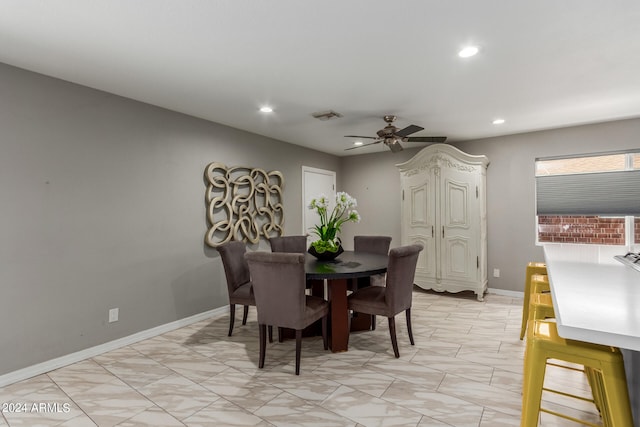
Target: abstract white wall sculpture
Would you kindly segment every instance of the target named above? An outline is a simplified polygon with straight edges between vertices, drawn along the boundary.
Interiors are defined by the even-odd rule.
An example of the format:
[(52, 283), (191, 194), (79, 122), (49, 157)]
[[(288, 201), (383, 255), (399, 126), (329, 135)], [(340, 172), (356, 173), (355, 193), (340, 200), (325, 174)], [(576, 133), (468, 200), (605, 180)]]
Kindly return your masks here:
[(208, 229), (205, 236), (206, 245), (215, 247), (232, 240), (246, 241), (257, 244), (261, 236), (268, 237), (278, 236), (283, 234), (284, 215), (282, 201), (282, 189), (284, 185), (284, 181), (281, 171), (265, 171), (261, 169), (241, 166), (228, 167), (222, 163), (212, 162), (205, 168), (205, 178), (207, 186), (205, 198), (206, 202)]

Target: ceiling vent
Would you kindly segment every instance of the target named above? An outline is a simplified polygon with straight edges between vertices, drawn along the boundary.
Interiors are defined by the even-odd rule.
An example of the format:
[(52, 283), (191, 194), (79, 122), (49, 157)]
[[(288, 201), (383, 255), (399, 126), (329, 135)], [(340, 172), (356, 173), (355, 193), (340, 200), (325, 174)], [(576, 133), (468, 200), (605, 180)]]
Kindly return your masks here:
[(329, 111), (325, 111), (313, 113), (312, 112), (312, 116), (322, 121), (326, 121), (331, 119), (334, 118), (339, 118), (343, 117), (343, 115), (339, 113), (332, 110), (327, 110)]

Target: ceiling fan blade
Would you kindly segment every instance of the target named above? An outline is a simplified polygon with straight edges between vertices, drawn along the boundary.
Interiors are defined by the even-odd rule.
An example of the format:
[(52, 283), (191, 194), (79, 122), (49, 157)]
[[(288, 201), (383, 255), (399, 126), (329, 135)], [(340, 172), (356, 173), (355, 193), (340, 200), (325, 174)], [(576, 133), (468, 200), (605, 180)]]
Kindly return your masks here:
[(398, 140), (394, 140), (394, 142), (387, 144), (385, 143), (390, 149), (393, 153), (399, 152), (403, 150), (403, 148), (400, 144)]
[(346, 135), (343, 137), (356, 138), (374, 139), (378, 139), (378, 137), (364, 136), (350, 135)]
[(416, 125), (410, 125), (396, 132), (396, 135), (401, 137), (405, 137), (409, 135), (419, 131), (424, 130), (424, 128)]
[(364, 147), (371, 145), (377, 144), (381, 142), (382, 142), (382, 140), (378, 140), (376, 141), (371, 143), (355, 146), (345, 149), (345, 151), (350, 150), (356, 149)]
[(441, 136), (428, 136), (426, 137), (409, 137), (403, 138), (403, 141), (412, 142), (416, 142), (437, 143), (442, 143), (446, 141), (447, 137)]

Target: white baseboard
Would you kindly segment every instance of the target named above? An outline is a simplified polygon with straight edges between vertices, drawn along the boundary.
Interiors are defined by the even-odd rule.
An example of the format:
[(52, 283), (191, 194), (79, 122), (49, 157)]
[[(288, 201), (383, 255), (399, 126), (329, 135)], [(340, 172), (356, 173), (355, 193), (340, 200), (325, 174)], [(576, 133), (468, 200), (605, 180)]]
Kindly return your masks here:
[(488, 293), (493, 294), (512, 297), (515, 298), (524, 298), (524, 292), (514, 291), (495, 288), (488, 288), (487, 291)]
[(162, 325), (124, 337), (102, 344), (50, 360), (5, 374), (0, 376), (0, 387), (2, 387), (75, 363), (146, 339), (151, 338), (176, 329), (210, 318), (216, 317), (229, 311), (229, 306), (222, 307), (198, 314)]

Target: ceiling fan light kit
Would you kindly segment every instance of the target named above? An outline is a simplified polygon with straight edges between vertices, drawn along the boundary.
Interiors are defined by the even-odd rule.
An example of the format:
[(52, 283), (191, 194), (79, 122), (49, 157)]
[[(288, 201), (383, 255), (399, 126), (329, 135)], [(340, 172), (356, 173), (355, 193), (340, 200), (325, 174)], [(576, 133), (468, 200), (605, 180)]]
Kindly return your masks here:
[(446, 137), (439, 136), (417, 137), (408, 137), (412, 134), (425, 129), (423, 127), (412, 124), (402, 129), (398, 129), (393, 123), (396, 119), (396, 115), (385, 115), (383, 118), (387, 125), (382, 129), (376, 132), (377, 137), (353, 135), (347, 135), (344, 137), (356, 138), (374, 139), (374, 142), (366, 144), (354, 144), (356, 145), (345, 150), (350, 150), (376, 144), (383, 142), (393, 153), (404, 150), (400, 143), (401, 142), (439, 143), (446, 141)]

